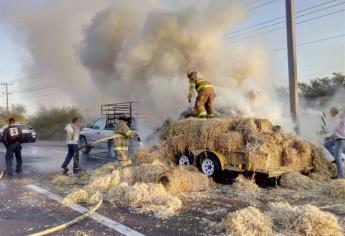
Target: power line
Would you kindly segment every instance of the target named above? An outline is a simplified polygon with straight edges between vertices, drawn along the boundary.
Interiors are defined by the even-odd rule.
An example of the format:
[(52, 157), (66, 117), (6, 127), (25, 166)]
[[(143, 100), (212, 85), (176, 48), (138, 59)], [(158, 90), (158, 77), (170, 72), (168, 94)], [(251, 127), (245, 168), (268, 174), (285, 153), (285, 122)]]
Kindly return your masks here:
[(45, 86), (33, 87), (22, 90), (16, 90), (12, 92), (17, 93), (23, 93), (36, 91), (40, 90), (45, 89), (55, 88), (56, 87), (51, 85), (47, 85)]
[[(235, 34), (245, 31), (246, 31), (250, 29), (255, 28), (262, 25), (269, 23), (270, 23), (277, 20), (284, 19), (286, 17), (285, 15), (280, 17), (271, 19), (257, 24), (252, 25), (242, 29), (235, 31), (231, 33), (225, 34), (229, 36)], [(338, 1), (339, 0), (332, 0), (327, 2), (326, 2), (309, 7), (298, 11), (296, 11), (296, 16), (299, 13), (313, 9), (321, 6), (330, 4), (330, 3)], [(314, 11), (314, 13), (316, 12), (318, 11)], [(344, 2), (340, 3), (343, 4)], [(300, 17), (302, 16), (297, 16)], [(323, 9), (325, 9), (324, 7)], [(334, 8), (334, 5), (333, 6)]]
[[(285, 23), (285, 20), (281, 21), (268, 25), (258, 28), (256, 27), (263, 24), (263, 23), (255, 26), (256, 29), (250, 30), (250, 31), (245, 33), (239, 34), (233, 33), (236, 35), (231, 36), (232, 34), (228, 37), (229, 39), (234, 38), (236, 38), (248, 33), (253, 32), (264, 29), (280, 24)], [(297, 18), (295, 19), (299, 18), (313, 14), (318, 12), (332, 8), (338, 6), (343, 5), (345, 4), (345, 0), (344, 2), (338, 3), (334, 5), (319, 9), (305, 14), (294, 17)], [(281, 18), (275, 18), (277, 19), (281, 19), (285, 17), (279, 17)], [(265, 24), (269, 22), (267, 21), (266, 21)], [(311, 20), (309, 19), (306, 22)], [(246, 31), (248, 30), (244, 30), (242, 31)]]
[[(345, 34), (340, 34), (342, 35), (338, 35), (330, 37), (320, 39), (312, 41), (300, 43), (301, 44), (297, 44), (297, 46), (301, 46), (305, 45), (312, 44), (320, 42), (329, 40), (342, 37), (345, 37)], [(274, 51), (279, 51), (284, 50), (287, 48), (286, 47), (282, 48), (274, 49)]]
[[(268, 31), (262, 32), (258, 34), (254, 34), (247, 37), (241, 38), (237, 40), (231, 42), (234, 43), (248, 39), (253, 38), (266, 34), (277, 31), (283, 29), (284, 29), (284, 27), (280, 27)], [(345, 11), (345, 9), (343, 9), (330, 13), (326, 14), (316, 17), (306, 20), (299, 22), (296, 23), (296, 25), (308, 22), (314, 20), (316, 20), (322, 18), (339, 13)]]
[(253, 10), (263, 7), (267, 5), (269, 5), (275, 2), (280, 1), (278, 0), (274, 0), (264, 3), (261, 4), (257, 6), (249, 8), (248, 10), (251, 10), (249, 11)]

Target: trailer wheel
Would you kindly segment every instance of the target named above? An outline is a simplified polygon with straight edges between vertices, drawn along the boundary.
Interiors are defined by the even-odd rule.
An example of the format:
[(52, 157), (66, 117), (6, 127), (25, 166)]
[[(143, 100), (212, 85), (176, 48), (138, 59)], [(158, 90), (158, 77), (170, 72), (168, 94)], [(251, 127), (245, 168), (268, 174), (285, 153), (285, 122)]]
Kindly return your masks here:
[(194, 161), (194, 157), (193, 153), (187, 150), (186, 151), (182, 153), (183, 152), (179, 152), (176, 156), (176, 164), (180, 166), (182, 166), (193, 165)]
[[(88, 155), (90, 153), (91, 149), (88, 145), (87, 147), (86, 147), (81, 150), (83, 154)], [(85, 137), (83, 136), (81, 136), (80, 139), (80, 145), (83, 146), (87, 145), (87, 142)]]
[(201, 172), (209, 177), (214, 177), (220, 174), (221, 172), (221, 165), (216, 155), (211, 152), (204, 152), (198, 155), (198, 167)]

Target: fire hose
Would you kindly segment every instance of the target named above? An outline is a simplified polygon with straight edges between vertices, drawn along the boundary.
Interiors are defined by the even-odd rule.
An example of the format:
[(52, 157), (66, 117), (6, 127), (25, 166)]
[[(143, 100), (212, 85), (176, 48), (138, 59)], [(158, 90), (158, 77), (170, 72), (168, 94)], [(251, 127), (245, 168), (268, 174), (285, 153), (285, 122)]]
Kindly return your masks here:
[[(78, 167), (80, 167), (79, 164), (80, 163), (76, 160), (75, 155), (77, 153), (81, 150), (87, 147), (90, 147), (98, 143), (99, 143), (109, 140), (113, 139), (117, 136), (116, 135), (115, 133), (114, 135), (110, 136), (100, 139), (94, 141), (80, 147), (74, 151), (73, 158), (75, 162), (76, 162)], [(135, 139), (135, 141), (139, 143), (141, 147), (143, 145), (139, 136), (138, 135)]]
[(88, 217), (97, 210), (98, 210), (101, 205), (103, 201), (103, 199), (101, 199), (96, 205), (96, 206), (83, 215), (80, 216), (73, 220), (63, 224), (43, 231), (28, 235), (29, 236), (41, 236), (51, 234), (56, 232), (67, 228), (87, 218)]

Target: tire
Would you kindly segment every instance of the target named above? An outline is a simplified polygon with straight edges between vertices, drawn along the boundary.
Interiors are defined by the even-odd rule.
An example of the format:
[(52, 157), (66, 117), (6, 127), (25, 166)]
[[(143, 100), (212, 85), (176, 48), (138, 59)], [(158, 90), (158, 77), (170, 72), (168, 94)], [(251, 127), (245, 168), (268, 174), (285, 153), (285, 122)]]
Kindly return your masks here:
[(108, 143), (108, 157), (112, 159), (115, 159), (116, 155), (113, 149), (113, 140), (109, 140)]
[[(86, 147), (81, 150), (84, 155), (88, 155), (90, 153), (91, 149), (92, 148), (88, 146)], [(85, 137), (83, 136), (81, 136), (80, 139), (80, 145), (82, 146), (87, 145), (87, 141)]]
[(216, 155), (211, 152), (204, 152), (200, 154), (199, 155), (197, 159), (198, 159), (198, 167), (201, 172), (209, 177), (214, 177), (218, 176), (221, 172), (221, 165)]
[(194, 157), (193, 153), (187, 150), (186, 151), (182, 153), (183, 152), (179, 152), (176, 156), (175, 158), (176, 162), (177, 165), (182, 166), (193, 165), (195, 157), (194, 159)]

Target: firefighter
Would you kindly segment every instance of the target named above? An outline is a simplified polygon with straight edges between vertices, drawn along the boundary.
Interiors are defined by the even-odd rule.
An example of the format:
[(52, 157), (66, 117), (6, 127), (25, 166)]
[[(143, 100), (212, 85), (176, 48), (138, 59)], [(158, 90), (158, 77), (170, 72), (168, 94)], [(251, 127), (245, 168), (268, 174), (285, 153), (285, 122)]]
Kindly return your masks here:
[(131, 160), (128, 159), (129, 144), (131, 139), (138, 138), (138, 136), (136, 132), (131, 130), (129, 127), (129, 119), (131, 118), (121, 117), (120, 119), (115, 122), (114, 139), (114, 150), (118, 157), (119, 161), (122, 166), (126, 166), (131, 164)]
[(15, 172), (17, 173), (21, 173), (22, 171), (22, 159), (21, 152), (22, 148), (21, 144), (22, 136), (22, 131), (20, 127), (16, 125), (16, 121), (14, 118), (10, 118), (9, 121), (9, 125), (3, 132), (3, 142), (6, 147), (6, 152), (5, 156), (6, 162), (6, 173), (9, 177), (13, 175), (12, 162), (14, 153), (16, 158), (16, 163), (17, 163)]
[(198, 94), (195, 102), (195, 106), (193, 109), (193, 115), (198, 117), (201, 118), (212, 118), (214, 117), (213, 110), (213, 104), (215, 96), (213, 85), (209, 82), (205, 80), (198, 78), (197, 71), (193, 70), (189, 70), (191, 71), (188, 71), (187, 76), (189, 80), (189, 87), (188, 100), (190, 104), (195, 91)]

